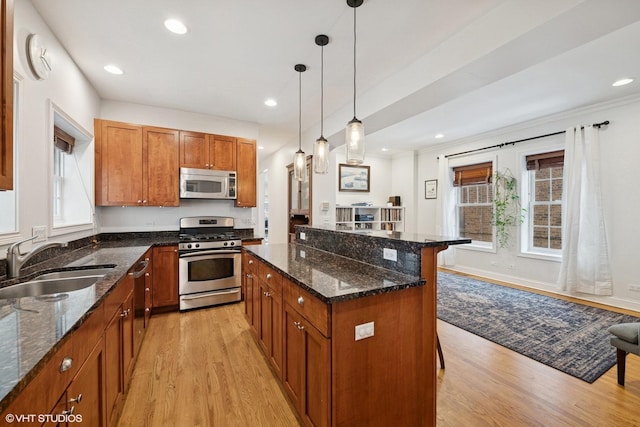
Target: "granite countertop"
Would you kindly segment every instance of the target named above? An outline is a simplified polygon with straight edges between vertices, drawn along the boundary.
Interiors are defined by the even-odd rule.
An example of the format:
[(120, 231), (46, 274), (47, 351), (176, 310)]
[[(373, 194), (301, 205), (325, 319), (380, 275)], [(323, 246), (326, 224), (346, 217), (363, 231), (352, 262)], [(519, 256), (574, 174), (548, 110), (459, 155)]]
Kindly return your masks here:
[[(131, 239), (133, 240), (105, 241), (96, 245), (75, 250), (36, 265), (39, 272), (70, 269), (91, 266), (114, 266), (113, 271), (109, 272), (105, 277), (89, 287), (66, 293), (68, 297), (59, 301), (46, 302), (36, 297), (28, 297), (0, 300), (0, 412), (5, 409), (8, 405), (49, 360), (70, 334), (74, 330), (96, 309), (104, 298), (146, 252), (152, 244), (146, 239)], [(35, 272), (25, 272), (22, 278), (30, 278)]]
[(285, 276), (326, 303), (330, 304), (411, 287), (424, 285), (425, 281), (419, 277), (404, 274), (365, 263), (300, 244), (271, 244), (260, 246), (247, 246), (246, 250), (256, 255)]

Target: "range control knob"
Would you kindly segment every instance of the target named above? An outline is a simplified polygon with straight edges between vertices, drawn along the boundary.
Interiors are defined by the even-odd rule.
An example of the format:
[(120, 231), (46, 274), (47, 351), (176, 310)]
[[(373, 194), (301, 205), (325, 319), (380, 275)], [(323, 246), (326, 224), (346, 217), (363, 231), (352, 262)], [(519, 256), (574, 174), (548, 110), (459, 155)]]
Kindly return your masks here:
[(224, 246), (228, 246), (228, 242), (224, 242)]
[(187, 248), (190, 248), (188, 249), (192, 248), (192, 244), (187, 244)]
[(197, 242), (195, 245), (196, 248), (199, 248), (200, 246), (199, 242), (198, 244)]
[(234, 246), (235, 244), (236, 243), (232, 241), (231, 243), (230, 241), (230, 246)]

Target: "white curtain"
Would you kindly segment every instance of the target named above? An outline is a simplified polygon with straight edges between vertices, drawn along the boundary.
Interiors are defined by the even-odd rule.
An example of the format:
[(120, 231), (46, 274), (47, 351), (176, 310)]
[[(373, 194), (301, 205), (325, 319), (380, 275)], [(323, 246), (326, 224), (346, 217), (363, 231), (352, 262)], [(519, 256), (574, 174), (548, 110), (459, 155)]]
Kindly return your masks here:
[[(438, 177), (437, 196), (440, 201), (436, 210), (436, 233), (441, 236), (456, 237), (456, 228), (455, 221), (457, 217), (455, 210), (456, 202), (453, 193), (452, 177), (448, 159), (443, 154), (438, 157)], [(444, 266), (451, 265), (455, 265), (455, 248), (451, 247), (446, 250), (439, 253), (439, 264)]]
[(600, 165), (598, 131), (591, 126), (585, 126), (583, 130), (579, 126), (566, 129), (566, 135), (564, 161), (563, 192), (564, 197), (562, 234), (563, 238), (562, 263), (559, 280), (560, 287), (565, 291), (587, 293), (597, 295), (612, 295), (612, 283), (603, 213), (601, 200)]

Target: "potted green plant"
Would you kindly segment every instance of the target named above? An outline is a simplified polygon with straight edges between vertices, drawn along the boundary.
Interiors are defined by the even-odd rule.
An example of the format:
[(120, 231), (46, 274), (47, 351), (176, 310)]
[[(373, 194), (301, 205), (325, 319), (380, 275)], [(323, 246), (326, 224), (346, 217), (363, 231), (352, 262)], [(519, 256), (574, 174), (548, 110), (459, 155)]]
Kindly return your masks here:
[(508, 168), (502, 172), (496, 171), (493, 177), (494, 197), (493, 202), (492, 225), (496, 227), (496, 237), (499, 247), (504, 248), (510, 246), (511, 233), (514, 226), (521, 224), (524, 220), (525, 209), (521, 207), (517, 187), (517, 181)]

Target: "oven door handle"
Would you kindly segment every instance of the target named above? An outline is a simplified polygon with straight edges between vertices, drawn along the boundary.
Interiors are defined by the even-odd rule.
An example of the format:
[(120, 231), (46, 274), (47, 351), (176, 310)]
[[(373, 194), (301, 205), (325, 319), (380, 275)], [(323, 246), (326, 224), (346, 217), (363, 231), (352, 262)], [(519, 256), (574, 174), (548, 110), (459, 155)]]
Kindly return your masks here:
[(234, 289), (236, 290), (222, 291), (218, 291), (214, 292), (204, 293), (193, 295), (185, 295), (181, 296), (182, 301), (183, 300), (192, 300), (209, 297), (212, 296), (220, 295), (224, 295), (238, 293), (239, 289)]
[(198, 251), (180, 254), (178, 258), (183, 258), (199, 256), (214, 255), (238, 254), (241, 252), (239, 247), (237, 250), (210, 250)]

